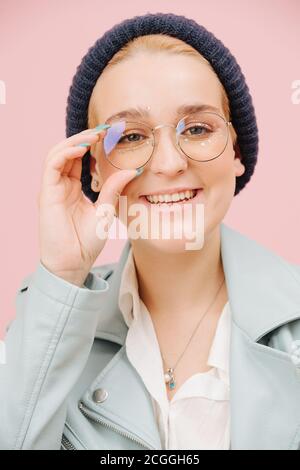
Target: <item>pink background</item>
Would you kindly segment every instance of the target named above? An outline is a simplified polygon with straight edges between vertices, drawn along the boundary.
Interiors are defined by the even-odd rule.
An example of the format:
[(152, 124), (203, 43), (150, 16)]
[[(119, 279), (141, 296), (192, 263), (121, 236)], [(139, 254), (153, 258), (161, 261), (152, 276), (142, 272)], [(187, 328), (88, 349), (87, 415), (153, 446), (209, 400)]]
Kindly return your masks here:
[[(128, 17), (149, 12), (172, 12), (193, 18), (220, 38), (235, 56), (244, 73), (254, 101), (260, 134), (260, 148), (257, 166), (251, 181), (235, 199), (224, 222), (263, 244), (293, 263), (300, 263), (300, 222), (299, 218), (300, 200), (300, 163), (299, 140), (300, 104), (292, 104), (292, 83), (300, 78), (299, 58), (300, 30), (300, 2), (296, 0), (222, 0), (148, 1), (127, 1), (65, 0), (2, 0), (0, 4), (0, 79), (6, 84), (6, 104), (0, 104), (1, 154), (1, 249), (0, 336), (4, 334), (4, 326), (15, 313), (15, 295), (23, 277), (34, 271), (39, 260), (37, 216), (37, 198), (43, 161), (50, 148), (65, 137), (65, 116), (66, 100), (71, 80), (82, 57), (95, 40), (116, 23)], [(117, 261), (125, 240), (109, 240), (95, 264)]]

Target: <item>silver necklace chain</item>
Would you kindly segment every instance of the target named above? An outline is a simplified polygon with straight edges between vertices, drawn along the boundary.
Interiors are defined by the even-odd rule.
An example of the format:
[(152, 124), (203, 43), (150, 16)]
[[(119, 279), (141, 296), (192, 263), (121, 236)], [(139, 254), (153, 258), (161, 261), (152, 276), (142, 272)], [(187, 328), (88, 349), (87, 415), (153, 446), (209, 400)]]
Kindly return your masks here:
[[(223, 278), (223, 280), (220, 286), (217, 291), (217, 292), (212, 301), (200, 319), (187, 344), (179, 358), (176, 363), (174, 367), (170, 368), (167, 369), (165, 373), (165, 380), (166, 384), (169, 384), (169, 389), (171, 390), (175, 388), (176, 384), (174, 373), (174, 371), (185, 352), (196, 332), (199, 326), (208, 312), (210, 308), (216, 300), (217, 296), (223, 285), (225, 278)], [(161, 352), (161, 355), (165, 364), (166, 362)]]

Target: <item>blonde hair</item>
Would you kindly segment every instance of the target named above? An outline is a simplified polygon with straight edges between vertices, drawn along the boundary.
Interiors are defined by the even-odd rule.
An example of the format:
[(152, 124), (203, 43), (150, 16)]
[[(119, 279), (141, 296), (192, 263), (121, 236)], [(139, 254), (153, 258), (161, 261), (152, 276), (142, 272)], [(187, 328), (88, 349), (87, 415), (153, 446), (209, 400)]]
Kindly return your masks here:
[[(182, 54), (194, 57), (206, 64), (215, 75), (219, 81), (221, 89), (222, 105), (225, 116), (228, 121), (231, 118), (229, 100), (226, 92), (215, 71), (207, 59), (191, 46), (180, 39), (164, 34), (148, 34), (150, 35), (139, 36), (125, 44), (121, 49), (117, 51), (107, 64), (104, 70), (105, 70), (125, 60), (135, 56), (140, 52), (164, 52), (172, 54)], [(89, 105), (88, 112), (88, 127), (95, 127), (97, 124), (97, 117), (92, 93)], [(236, 141), (237, 136), (233, 126), (230, 126), (230, 130), (234, 145)]]

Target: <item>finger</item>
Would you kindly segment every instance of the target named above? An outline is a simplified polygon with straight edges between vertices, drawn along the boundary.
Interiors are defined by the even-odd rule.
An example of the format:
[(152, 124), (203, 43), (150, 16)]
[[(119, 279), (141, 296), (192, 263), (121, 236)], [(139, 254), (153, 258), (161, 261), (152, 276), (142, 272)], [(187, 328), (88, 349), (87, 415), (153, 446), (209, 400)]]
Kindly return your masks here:
[[(53, 156), (53, 154), (58, 152), (65, 148), (70, 148), (70, 147), (85, 143), (89, 144), (89, 146), (97, 142), (99, 138), (98, 134), (78, 134), (70, 138), (60, 142), (51, 149), (51, 153)], [(87, 146), (86, 151), (89, 150)]]
[(73, 165), (76, 160), (72, 161), (74, 160), (69, 160), (65, 165), (65, 166), (61, 174), (65, 176), (69, 176), (70, 172), (72, 169)]
[(75, 178), (79, 180), (81, 179), (82, 167), (82, 159), (80, 158), (78, 158), (73, 161), (72, 162), (72, 167), (68, 175), (70, 177)]
[(91, 144), (96, 142), (104, 137), (106, 133), (106, 129), (102, 130), (95, 131), (94, 129), (88, 129), (81, 132), (63, 140), (53, 147), (51, 153), (55, 153), (63, 148), (69, 147), (73, 145), (77, 145), (81, 143), (87, 142), (87, 143)]
[(95, 204), (97, 208), (102, 204), (110, 204), (115, 208), (117, 203), (118, 199), (117, 193), (121, 194), (125, 187), (137, 174), (136, 170), (121, 170), (112, 174), (105, 182), (102, 186), (97, 200)]
[(114, 219), (115, 211), (118, 200), (117, 193), (121, 194), (125, 187), (137, 174), (137, 170), (121, 170), (116, 173), (112, 174), (105, 182), (102, 187), (98, 198), (95, 204), (96, 210), (96, 234), (99, 240), (99, 246), (107, 239), (109, 231)]
[[(54, 147), (51, 152), (48, 156), (45, 162), (45, 171), (47, 172), (45, 180), (47, 184), (57, 184), (62, 174), (68, 174), (73, 165), (66, 160), (71, 159), (78, 157), (83, 157), (88, 149), (91, 143), (95, 143), (99, 141), (99, 139), (105, 135), (105, 130), (103, 130), (93, 135), (87, 135), (87, 131), (82, 132), (83, 135), (78, 134), (74, 140), (75, 145), (71, 146), (65, 146), (65, 141), (63, 142), (61, 147), (56, 146), (57, 151), (54, 151)], [(78, 165), (76, 165), (75, 175), (78, 175)], [(87, 143), (87, 146), (79, 146), (83, 143)]]
[(54, 185), (58, 183), (61, 177), (65, 170), (66, 165), (78, 158), (82, 159), (83, 155), (86, 153), (86, 149), (82, 147), (75, 147), (77, 146), (65, 149), (58, 153), (54, 155), (45, 162), (43, 176), (43, 182), (46, 184)]

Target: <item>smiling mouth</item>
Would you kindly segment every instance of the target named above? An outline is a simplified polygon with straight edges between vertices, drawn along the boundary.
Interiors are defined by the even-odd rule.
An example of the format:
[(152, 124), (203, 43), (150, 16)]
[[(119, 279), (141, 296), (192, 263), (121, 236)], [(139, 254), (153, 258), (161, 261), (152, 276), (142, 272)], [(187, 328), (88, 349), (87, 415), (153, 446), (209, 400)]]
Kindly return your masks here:
[(170, 194), (149, 196), (144, 195), (140, 197), (147, 203), (153, 205), (166, 206), (171, 206), (174, 204), (183, 204), (194, 199), (197, 196), (203, 191), (203, 188), (199, 188), (193, 190), (185, 191), (177, 193)]

